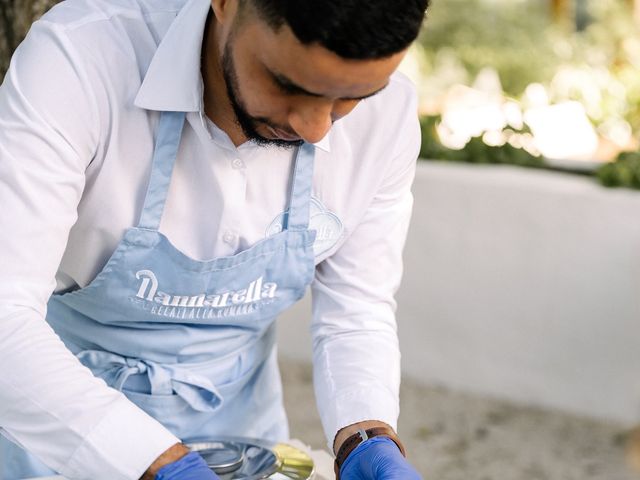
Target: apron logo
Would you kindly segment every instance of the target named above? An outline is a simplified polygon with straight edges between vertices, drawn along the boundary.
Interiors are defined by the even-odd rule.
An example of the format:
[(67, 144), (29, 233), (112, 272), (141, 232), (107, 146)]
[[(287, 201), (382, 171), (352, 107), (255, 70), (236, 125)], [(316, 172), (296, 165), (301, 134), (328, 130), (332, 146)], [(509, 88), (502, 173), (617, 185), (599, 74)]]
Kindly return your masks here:
[[(156, 304), (150, 310), (154, 314), (179, 318), (209, 318), (245, 314), (255, 311), (257, 302), (269, 303), (275, 298), (278, 285), (273, 282), (264, 282), (262, 276), (252, 282), (245, 288), (234, 291), (210, 294), (205, 292), (194, 295), (184, 295), (167, 293), (160, 290), (157, 278), (151, 270), (141, 270), (136, 273), (136, 278), (141, 281), (134, 299), (139, 299)], [(216, 312), (215, 309), (225, 309), (221, 312)], [(194, 314), (193, 310), (204, 310)]]
[[(314, 256), (317, 258), (329, 251), (336, 245), (342, 236), (344, 229), (342, 222), (336, 214), (328, 210), (318, 199), (311, 197), (310, 201), (309, 224), (309, 230), (316, 230), (316, 238), (313, 246), (314, 252)], [(265, 236), (268, 237), (280, 233), (283, 229), (284, 219), (287, 212), (284, 212), (276, 217), (266, 229)]]

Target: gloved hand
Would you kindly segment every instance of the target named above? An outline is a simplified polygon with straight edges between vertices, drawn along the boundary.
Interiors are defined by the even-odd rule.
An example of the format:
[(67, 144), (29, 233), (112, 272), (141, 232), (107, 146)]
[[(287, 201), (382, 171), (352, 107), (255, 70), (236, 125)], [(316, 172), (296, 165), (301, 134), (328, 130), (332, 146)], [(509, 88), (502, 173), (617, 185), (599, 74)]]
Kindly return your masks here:
[(398, 447), (390, 438), (379, 436), (365, 441), (351, 452), (340, 468), (340, 480), (422, 480), (421, 476), (407, 461), (403, 456)]
[(218, 476), (210, 469), (203, 458), (195, 452), (191, 452), (180, 459), (161, 468), (155, 476), (155, 480), (220, 480)]

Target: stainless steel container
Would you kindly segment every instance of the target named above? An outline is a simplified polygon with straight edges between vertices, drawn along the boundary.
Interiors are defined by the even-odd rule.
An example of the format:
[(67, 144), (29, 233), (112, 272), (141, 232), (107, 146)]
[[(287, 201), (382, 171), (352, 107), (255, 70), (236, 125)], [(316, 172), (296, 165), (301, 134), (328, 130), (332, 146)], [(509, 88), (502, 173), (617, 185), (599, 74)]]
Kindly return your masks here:
[(186, 445), (192, 450), (199, 453), (205, 460), (213, 471), (224, 480), (257, 480), (262, 479), (285, 480), (308, 480), (313, 478), (315, 473), (313, 460), (306, 452), (285, 443), (277, 443), (256, 439), (236, 437), (225, 437), (192, 442)]

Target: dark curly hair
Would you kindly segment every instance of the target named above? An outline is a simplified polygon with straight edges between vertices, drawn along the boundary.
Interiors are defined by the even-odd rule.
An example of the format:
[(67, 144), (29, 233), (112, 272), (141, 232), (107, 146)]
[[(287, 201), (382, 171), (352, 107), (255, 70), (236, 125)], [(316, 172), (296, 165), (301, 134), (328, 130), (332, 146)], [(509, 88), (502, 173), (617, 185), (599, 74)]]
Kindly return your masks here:
[(344, 58), (355, 59), (373, 59), (384, 58), (404, 50), (416, 39), (425, 16), (430, 0), (240, 0), (243, 5), (249, 4), (275, 31), (285, 24), (289, 26), (299, 40), (305, 44), (317, 43)]

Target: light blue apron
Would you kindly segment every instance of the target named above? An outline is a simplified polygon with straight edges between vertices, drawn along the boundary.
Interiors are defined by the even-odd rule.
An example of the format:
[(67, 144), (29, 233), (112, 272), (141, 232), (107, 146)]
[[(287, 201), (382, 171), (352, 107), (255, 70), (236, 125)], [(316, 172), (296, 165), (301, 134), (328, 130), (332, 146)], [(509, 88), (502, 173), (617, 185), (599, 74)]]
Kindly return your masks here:
[[(314, 146), (305, 144), (297, 150), (289, 204), (282, 231), (262, 240), (250, 248), (233, 256), (197, 261), (182, 253), (158, 230), (183, 129), (186, 114), (178, 112), (162, 112), (160, 121), (148, 190), (138, 226), (127, 230), (105, 267), (87, 287), (65, 294), (52, 296), (48, 304), (47, 320), (72, 352), (98, 376), (117, 389), (184, 441), (197, 438), (236, 435), (282, 440), (289, 438), (275, 348), (275, 317), (301, 298), (314, 275), (314, 230), (308, 230), (314, 154)], [(4, 480), (51, 475), (52, 471), (16, 445), (2, 438)]]

